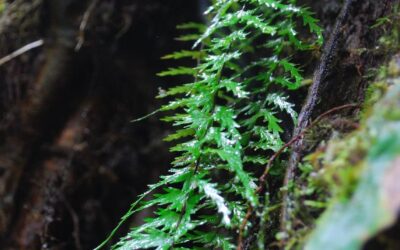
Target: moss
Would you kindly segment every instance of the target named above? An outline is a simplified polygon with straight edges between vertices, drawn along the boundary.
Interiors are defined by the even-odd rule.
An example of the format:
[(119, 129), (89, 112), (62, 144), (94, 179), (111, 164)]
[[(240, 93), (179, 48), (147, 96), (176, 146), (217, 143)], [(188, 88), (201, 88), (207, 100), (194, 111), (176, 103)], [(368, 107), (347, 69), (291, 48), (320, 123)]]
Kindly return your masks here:
[[(346, 135), (335, 132), (329, 141), (320, 143), (314, 152), (305, 157), (299, 168), (301, 173), (294, 186), (294, 192), (297, 203), (293, 219), (298, 222), (293, 223), (287, 250), (301, 248), (306, 245), (311, 249), (316, 249), (326, 243), (333, 244), (331, 249), (358, 249), (369, 238), (375, 235), (385, 226), (393, 222), (394, 215), (386, 216), (389, 212), (385, 208), (382, 198), (383, 189), (379, 182), (384, 175), (385, 167), (389, 168), (390, 162), (400, 155), (397, 138), (400, 133), (400, 57), (396, 56), (386, 66), (381, 68), (375, 82), (371, 84), (367, 92), (367, 97), (363, 107), (359, 128)], [(333, 229), (347, 230), (340, 227), (347, 223), (348, 230), (355, 230), (347, 235)], [(372, 194), (364, 200), (356, 200), (367, 190)], [(345, 248), (334, 248), (339, 245), (329, 241), (342, 240)], [(363, 232), (366, 236), (361, 240), (350, 237), (359, 236), (359, 232)], [(379, 162), (380, 156), (389, 159), (387, 163)], [(362, 221), (351, 222), (355, 217)], [(332, 233), (336, 233), (341, 239), (337, 239)], [(364, 212), (370, 214), (358, 214), (357, 205), (360, 213)], [(351, 223), (359, 224), (352, 227)], [(378, 168), (380, 163), (383, 169)], [(313, 229), (317, 225), (317, 229)]]
[(336, 249), (347, 250), (360, 249), (367, 240), (375, 235), (381, 230), (395, 222), (400, 205), (400, 198), (399, 194), (392, 191), (399, 187), (398, 182), (390, 180), (400, 178), (400, 171), (398, 161), (400, 154), (400, 119), (397, 115), (400, 108), (400, 84), (390, 85), (384, 97), (373, 106), (370, 116), (364, 120), (361, 128), (340, 141), (330, 141), (324, 156), (324, 179), (330, 180), (327, 191), (332, 196), (327, 199), (328, 207), (317, 221), (317, 228), (312, 232), (305, 249), (320, 249), (325, 245), (330, 245), (330, 249)]
[(4, 0), (0, 0), (0, 14), (4, 11), (5, 7), (5, 1)]

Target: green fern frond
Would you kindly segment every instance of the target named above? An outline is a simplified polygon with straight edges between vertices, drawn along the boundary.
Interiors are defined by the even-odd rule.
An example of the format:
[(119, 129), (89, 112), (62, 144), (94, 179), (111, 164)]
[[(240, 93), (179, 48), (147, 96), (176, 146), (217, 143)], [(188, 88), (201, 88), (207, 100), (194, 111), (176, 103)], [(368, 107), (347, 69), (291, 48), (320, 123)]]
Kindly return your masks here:
[(322, 43), (322, 33), (316, 20), (308, 9), (294, 6), (294, 0), (215, 0), (205, 13), (210, 21), (208, 26), (194, 23), (183, 24), (177, 28), (192, 32), (177, 39), (184, 41), (196, 40), (192, 51), (184, 50), (167, 55), (162, 59), (175, 59), (190, 58), (199, 64), (194, 68), (185, 67), (171, 68), (157, 75), (172, 77), (182, 75), (193, 76), (193, 81), (160, 93), (159, 98), (175, 98), (161, 108), (161, 111), (175, 111), (174, 115), (163, 118), (178, 129), (164, 140), (177, 142), (170, 150), (177, 153), (170, 175), (165, 176), (156, 184), (149, 186), (149, 191), (139, 197), (139, 201), (152, 194), (147, 202), (137, 201), (123, 220), (124, 221), (135, 212), (149, 208), (155, 209), (154, 216), (135, 228), (115, 245), (113, 249), (235, 249), (235, 240), (249, 204), (256, 208), (267, 201), (256, 193), (256, 174), (248, 170), (250, 166), (261, 166), (267, 163), (269, 153), (278, 151), (283, 144), (281, 137), (282, 129), (280, 113), (287, 113), (295, 123), (297, 116), (292, 105), (284, 93), (299, 87), (303, 79), (299, 67), (290, 61), (288, 51), (309, 49), (313, 45), (302, 40), (298, 35), (298, 23), (303, 24), (318, 38), (314, 44)]

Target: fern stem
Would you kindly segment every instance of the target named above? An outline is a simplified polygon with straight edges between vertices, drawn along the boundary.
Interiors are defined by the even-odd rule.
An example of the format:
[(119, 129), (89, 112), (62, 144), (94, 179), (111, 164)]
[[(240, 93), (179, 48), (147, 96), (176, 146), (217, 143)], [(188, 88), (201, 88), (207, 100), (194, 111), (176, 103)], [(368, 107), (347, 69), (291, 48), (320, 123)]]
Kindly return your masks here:
[[(161, 178), (160, 182), (149, 187), (151, 192), (164, 187), (160, 193), (154, 194), (153, 199), (143, 203), (139, 208), (131, 208), (127, 216), (138, 210), (156, 207), (155, 218), (148, 218), (144, 224), (135, 228), (114, 247), (118, 249), (158, 249), (183, 248), (187, 244), (197, 248), (207, 248), (231, 250), (236, 248), (231, 237), (236, 237), (235, 230), (239, 230), (239, 250), (241, 246), (248, 221), (255, 210), (259, 208), (260, 196), (268, 171), (263, 174), (258, 181), (247, 168), (255, 166), (263, 166), (269, 162), (264, 154), (270, 150), (277, 152), (283, 143), (281, 136), (283, 131), (282, 124), (276, 113), (285, 112), (295, 121), (297, 115), (284, 93), (297, 88), (302, 81), (301, 71), (289, 58), (293, 50), (285, 49), (291, 46), (299, 51), (309, 48), (296, 34), (298, 20), (308, 27), (311, 32), (318, 35), (318, 43), (322, 42), (321, 30), (316, 23), (317, 21), (306, 8), (293, 7), (295, 0), (217, 0), (212, 2), (208, 12), (211, 21), (205, 30), (194, 23), (183, 25), (190, 29), (195, 29), (203, 34), (193, 34), (197, 41), (194, 46), (201, 44), (200, 51), (180, 51), (164, 57), (166, 59), (193, 58), (198, 60), (195, 68), (182, 67), (172, 68), (159, 74), (159, 76), (189, 75), (194, 77), (194, 82), (171, 88), (159, 97), (176, 97), (167, 105), (162, 107), (160, 111), (174, 110), (177, 114), (164, 118), (179, 128), (172, 134), (167, 137), (166, 141), (189, 139), (174, 146), (171, 151), (180, 152), (173, 162), (172, 174)], [(211, 227), (216, 230), (208, 232), (201, 228)], [(192, 34), (181, 39), (194, 39)], [(124, 216), (119, 226), (128, 218)]]
[[(176, 226), (175, 231), (178, 231), (183, 219), (183, 217), (186, 212), (187, 203), (189, 198), (189, 192), (187, 196), (185, 199), (183, 207), (181, 212)], [(192, 175), (190, 176), (191, 180), (197, 173), (199, 169), (200, 163), (200, 159), (201, 155), (200, 154), (197, 160), (196, 158), (196, 161)], [(211, 113), (215, 113), (215, 101), (217, 93), (215, 91), (212, 98), (212, 102)], [(217, 84), (219, 84), (221, 79), (221, 75), (224, 67), (223, 63), (217, 74)], [(212, 125), (211, 121), (207, 126), (206, 131), (205, 129), (205, 134), (207, 134), (209, 130)], [(171, 248), (173, 248), (175, 244), (175, 241), (173, 241)], [(196, 79), (197, 82), (198, 75), (197, 73), (195, 77)], [(201, 47), (204, 46), (202, 42)], [(199, 59), (197, 62), (200, 63)]]

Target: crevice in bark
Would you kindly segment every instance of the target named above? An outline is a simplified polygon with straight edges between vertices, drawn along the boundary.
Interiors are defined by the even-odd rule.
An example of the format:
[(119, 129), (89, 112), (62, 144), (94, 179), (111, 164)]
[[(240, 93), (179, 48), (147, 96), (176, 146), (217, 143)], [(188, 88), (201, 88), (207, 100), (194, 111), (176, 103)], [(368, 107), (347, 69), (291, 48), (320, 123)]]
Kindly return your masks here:
[[(330, 37), (326, 41), (326, 45), (319, 64), (314, 74), (314, 79), (305, 103), (299, 115), (299, 121), (293, 132), (294, 136), (300, 133), (315, 117), (329, 109), (342, 105), (352, 103), (363, 103), (368, 80), (365, 76), (368, 72), (368, 70), (375, 67), (384, 60), (386, 55), (374, 49), (378, 46), (378, 39), (384, 34), (382, 30), (373, 29), (371, 28), (378, 18), (384, 17), (392, 12), (392, 7), (399, 1), (393, 0), (388, 0), (378, 3), (374, 1), (352, 1), (348, 0), (343, 2), (342, 8), (335, 25), (331, 27), (327, 27)], [(297, 166), (301, 160), (301, 158), (315, 146), (309, 145), (308, 146), (303, 137), (293, 144), (285, 177), (284, 184), (286, 186), (291, 182), (295, 181), (296, 177)], [(292, 206), (293, 198), (290, 193), (285, 191), (283, 194), (283, 204), (281, 212), (281, 231), (285, 232), (289, 222), (292, 211)], [(325, 6), (327, 11), (331, 7), (337, 11), (339, 5), (331, 1), (329, 6)], [(343, 112), (344, 116), (350, 112)], [(322, 9), (319, 13), (324, 13)]]

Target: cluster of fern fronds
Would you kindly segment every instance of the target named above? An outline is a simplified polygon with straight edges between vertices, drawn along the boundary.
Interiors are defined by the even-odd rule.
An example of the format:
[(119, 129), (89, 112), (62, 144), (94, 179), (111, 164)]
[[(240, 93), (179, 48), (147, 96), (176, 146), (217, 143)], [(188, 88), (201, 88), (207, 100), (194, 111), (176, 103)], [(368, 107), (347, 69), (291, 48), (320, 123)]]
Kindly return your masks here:
[[(214, 0), (205, 14), (209, 21), (208, 25), (189, 23), (179, 27), (194, 32), (179, 39), (186, 41), (195, 40), (193, 50), (176, 52), (164, 58), (169, 59), (191, 58), (198, 63), (194, 68), (183, 67), (173, 68), (159, 74), (164, 76), (191, 75), (194, 81), (170, 89), (161, 93), (161, 98), (171, 98), (170, 102), (161, 109), (165, 111), (172, 111), (173, 115), (163, 119), (177, 128), (175, 133), (167, 137), (165, 141), (176, 141), (176, 145), (170, 149), (177, 154), (169, 175), (163, 176), (158, 183), (150, 186), (148, 192), (142, 195), (122, 221), (138, 211), (150, 208), (154, 210), (154, 217), (146, 219), (144, 224), (131, 230), (129, 234), (113, 247), (117, 249), (144, 249), (148, 248), (165, 249), (234, 249), (239, 228), (243, 220), (249, 205), (256, 208), (265, 200), (256, 193), (257, 179), (256, 173), (263, 169), (271, 153), (278, 150), (283, 144), (281, 137), (282, 129), (280, 114), (285, 113), (295, 121), (297, 117), (295, 110), (285, 94), (288, 90), (295, 90), (300, 86), (303, 79), (298, 66), (290, 61), (290, 55), (297, 50), (306, 50), (322, 42), (321, 31), (308, 8), (297, 7), (294, 0)], [(306, 42), (305, 36), (301, 38), (300, 31), (308, 30), (317, 38), (312, 42)], [(143, 198), (148, 195), (152, 197), (144, 202)], [(247, 224), (245, 230), (249, 229), (252, 224)], [(263, 242), (258, 242), (261, 248)]]

